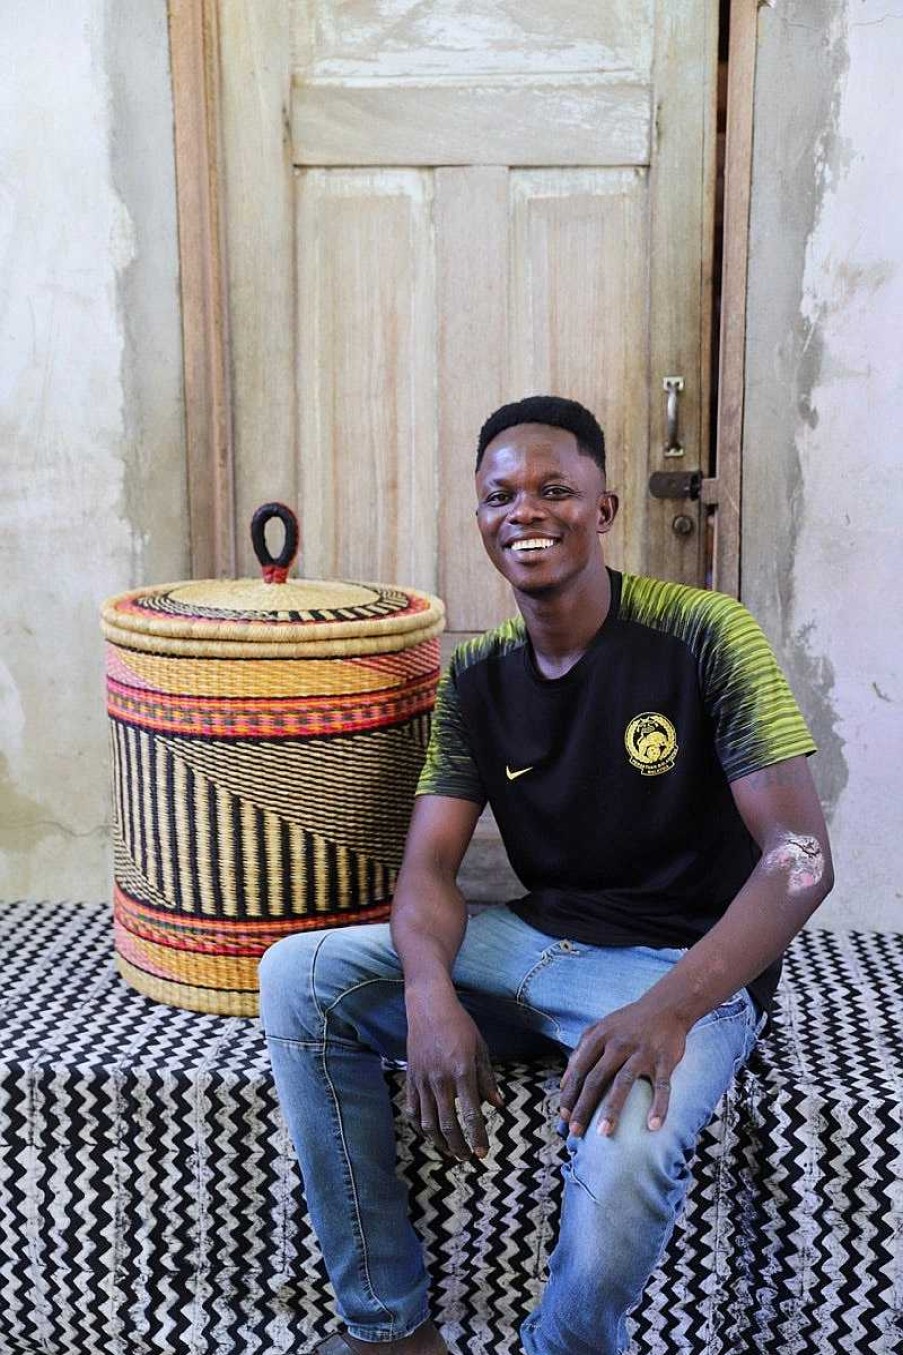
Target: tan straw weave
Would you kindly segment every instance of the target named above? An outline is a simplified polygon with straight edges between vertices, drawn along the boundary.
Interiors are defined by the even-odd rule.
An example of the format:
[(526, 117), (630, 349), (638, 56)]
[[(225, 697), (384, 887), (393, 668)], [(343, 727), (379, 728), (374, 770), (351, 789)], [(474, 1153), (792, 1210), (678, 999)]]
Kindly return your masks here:
[(258, 959), (271, 942), (294, 930), (384, 919), (388, 913), (416, 783), (424, 757), (439, 671), (438, 636), (445, 622), (441, 601), (412, 589), (332, 580), (279, 582), (205, 580), (142, 588), (111, 598), (103, 607), (115, 810), (114, 921), (118, 969), (127, 982), (151, 998), (181, 1007), (233, 1015), (256, 1013)]

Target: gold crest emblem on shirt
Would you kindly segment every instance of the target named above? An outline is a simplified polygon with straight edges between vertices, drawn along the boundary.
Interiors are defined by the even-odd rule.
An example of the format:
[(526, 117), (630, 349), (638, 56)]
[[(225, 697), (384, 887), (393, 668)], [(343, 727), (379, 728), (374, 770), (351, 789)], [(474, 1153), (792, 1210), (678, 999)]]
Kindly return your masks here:
[(670, 720), (659, 712), (644, 712), (631, 719), (625, 731), (625, 746), (631, 765), (645, 776), (659, 775), (673, 768), (679, 748), (675, 727)]

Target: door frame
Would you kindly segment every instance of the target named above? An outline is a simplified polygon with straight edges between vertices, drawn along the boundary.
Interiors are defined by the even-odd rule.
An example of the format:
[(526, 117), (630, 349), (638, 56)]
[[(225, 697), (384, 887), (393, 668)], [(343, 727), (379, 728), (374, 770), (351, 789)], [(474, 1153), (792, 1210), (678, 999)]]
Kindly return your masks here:
[(220, 129), (218, 0), (169, 0), (168, 9), (178, 224), (190, 557), (192, 577), (235, 577), (234, 461), (228, 291), (221, 174), (223, 158)]
[[(242, 553), (236, 542), (236, 507), (256, 498), (254, 484), (236, 486), (235, 443), (238, 436), (250, 467), (266, 466), (268, 436), (298, 441), (293, 403), (295, 346), (292, 297), (285, 297), (284, 279), (296, 276), (289, 115), (291, 80), (291, 45), (286, 6), (261, 6), (253, 0), (168, 0), (178, 211), (191, 569), (194, 577), (233, 577)], [(748, 248), (758, 10), (767, 0), (730, 0), (728, 75), (715, 475), (703, 480), (702, 501), (716, 513), (712, 587), (738, 597), (741, 583), (742, 442), (744, 398)], [(262, 137), (280, 136), (284, 154), (274, 172), (259, 165), (226, 166), (223, 149), (229, 124), (246, 127), (249, 116)], [(271, 192), (274, 209), (250, 234), (241, 216), (252, 176)], [(244, 319), (272, 338), (247, 364), (239, 350)], [(241, 35), (242, 65), (224, 73), (223, 65), (240, 46), (219, 40), (222, 32)], [(243, 428), (235, 430), (235, 384), (244, 386)], [(276, 490), (291, 501), (298, 487), (287, 484)]]

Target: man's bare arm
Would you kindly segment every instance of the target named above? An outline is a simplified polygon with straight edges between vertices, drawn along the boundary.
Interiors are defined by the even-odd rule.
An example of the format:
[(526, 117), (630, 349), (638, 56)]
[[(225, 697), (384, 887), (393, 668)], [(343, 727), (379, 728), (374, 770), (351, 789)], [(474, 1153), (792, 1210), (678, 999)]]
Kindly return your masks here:
[(480, 807), (471, 801), (442, 796), (425, 795), (416, 797), (391, 913), (392, 939), (404, 967), (406, 987), (450, 981), (450, 973), (462, 939), (467, 919), (466, 904), (456, 885), (457, 873), (479, 817)]
[(759, 862), (723, 917), (690, 951), (665, 982), (673, 982), (673, 1002), (689, 1025), (711, 1010), (778, 958), (833, 887), (833, 865), (825, 820), (806, 759), (799, 756), (737, 780), (731, 787), (736, 805), (749, 832), (763, 853)]
[(501, 1102), (485, 1044), (473, 1020), (459, 1003), (450, 974), (467, 925), (466, 904), (456, 885), (457, 872), (481, 811), (474, 802), (440, 796), (420, 796), (416, 800), (392, 908), (391, 923), (393, 941), (403, 966), (408, 1030), (407, 1114), (440, 1149), (461, 1158), (486, 1155), (488, 1144), (481, 1106), (485, 1099), (498, 1106)]
[(655, 1092), (647, 1121), (651, 1130), (659, 1127), (667, 1113), (671, 1074), (684, 1053), (686, 1035), (693, 1023), (748, 983), (781, 954), (834, 884), (831, 854), (823, 815), (805, 757), (797, 757), (737, 780), (731, 787), (735, 803), (750, 833), (762, 851), (761, 859), (723, 916), (645, 996), (587, 1029), (571, 1058), (562, 1081), (562, 1113), (573, 1133), (581, 1133), (604, 1096), (602, 1132), (613, 1132), (632, 1084), (640, 1077), (652, 1083)]

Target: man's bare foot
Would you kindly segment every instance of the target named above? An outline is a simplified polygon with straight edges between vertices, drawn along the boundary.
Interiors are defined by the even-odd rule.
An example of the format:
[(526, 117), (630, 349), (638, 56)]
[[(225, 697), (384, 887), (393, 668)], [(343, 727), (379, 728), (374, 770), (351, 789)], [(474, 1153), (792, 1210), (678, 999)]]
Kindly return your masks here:
[(316, 1355), (360, 1355), (448, 1355), (447, 1346), (433, 1322), (429, 1321), (405, 1337), (383, 1342), (368, 1342), (355, 1337), (344, 1331), (334, 1334), (316, 1348)]

